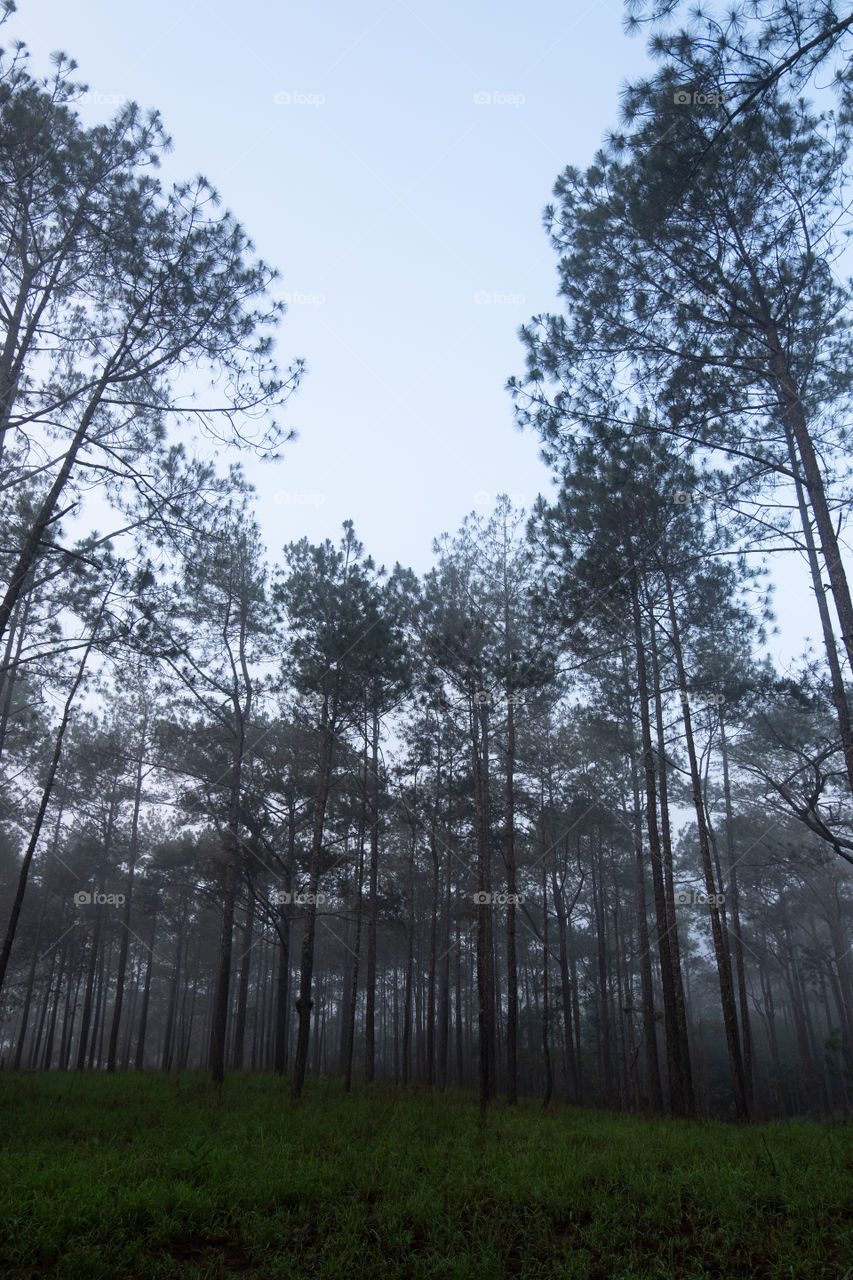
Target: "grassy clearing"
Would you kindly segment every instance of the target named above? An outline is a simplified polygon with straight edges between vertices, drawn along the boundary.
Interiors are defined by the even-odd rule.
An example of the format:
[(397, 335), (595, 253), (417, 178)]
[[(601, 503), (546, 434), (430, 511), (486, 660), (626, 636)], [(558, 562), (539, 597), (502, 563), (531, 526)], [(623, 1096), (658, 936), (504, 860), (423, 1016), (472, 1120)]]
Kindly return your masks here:
[(525, 1103), (513, 1110), (498, 1104), (483, 1124), (470, 1097), (374, 1086), (344, 1098), (339, 1081), (310, 1081), (302, 1104), (294, 1107), (282, 1082), (264, 1075), (229, 1077), (221, 1098), (201, 1076), (9, 1075), (0, 1075), (0, 1277), (19, 1280), (50, 1276), (82, 1280), (248, 1277), (266, 1280), (476, 1280), (507, 1276), (569, 1280), (814, 1280), (853, 1280), (853, 1128), (800, 1122), (748, 1128), (611, 1115)]

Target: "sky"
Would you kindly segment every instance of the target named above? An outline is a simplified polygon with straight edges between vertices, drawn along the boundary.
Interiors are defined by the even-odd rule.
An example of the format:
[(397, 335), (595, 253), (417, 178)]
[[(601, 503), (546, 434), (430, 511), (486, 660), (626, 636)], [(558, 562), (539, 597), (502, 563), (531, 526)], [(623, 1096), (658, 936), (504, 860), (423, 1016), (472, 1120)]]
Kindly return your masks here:
[[(271, 555), (296, 538), (337, 540), (347, 517), (376, 562), (429, 569), (433, 537), (456, 530), (470, 510), (487, 514), (500, 491), (528, 509), (538, 493), (551, 491), (535, 435), (517, 431), (505, 380), (525, 367), (517, 330), (531, 315), (557, 309), (556, 257), (542, 228), (542, 213), (562, 168), (589, 165), (607, 129), (617, 123), (620, 89), (650, 66), (643, 38), (624, 34), (621, 0), (450, 3), (446, 0), (329, 0), (299, 5), (257, 0), (155, 0), (127, 7), (110, 0), (23, 0), (2, 35), (25, 40), (38, 70), (57, 49), (75, 57), (90, 94), (79, 110), (87, 124), (106, 119), (125, 98), (159, 110), (175, 145), (163, 168), (164, 179), (205, 175), (250, 234), (260, 255), (281, 272), (275, 290), (289, 305), (277, 339), (280, 364), (303, 356), (308, 371), (284, 418), (300, 434), (277, 465), (246, 464), (258, 492), (258, 515)], [(818, 635), (816, 619), (803, 620), (804, 578), (790, 566), (782, 568), (776, 606), (785, 637), (769, 644), (782, 662), (801, 651), (804, 631)]]

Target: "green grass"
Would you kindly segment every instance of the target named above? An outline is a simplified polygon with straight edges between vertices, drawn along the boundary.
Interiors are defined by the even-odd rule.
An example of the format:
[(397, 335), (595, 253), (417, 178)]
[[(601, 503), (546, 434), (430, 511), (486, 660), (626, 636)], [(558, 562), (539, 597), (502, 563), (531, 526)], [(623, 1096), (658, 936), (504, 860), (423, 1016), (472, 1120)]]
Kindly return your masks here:
[(621, 1116), (525, 1103), (512, 1110), (498, 1103), (483, 1124), (471, 1098), (378, 1086), (344, 1097), (338, 1081), (309, 1081), (302, 1105), (292, 1105), (284, 1082), (264, 1075), (227, 1078), (221, 1099), (202, 1076), (28, 1074), (0, 1076), (0, 1275), (6, 1280), (52, 1276), (78, 1280), (165, 1280), (170, 1277), (318, 1280), (476, 1280), (506, 1276), (571, 1280), (813, 1280), (853, 1280), (853, 1129), (808, 1121), (745, 1127)]

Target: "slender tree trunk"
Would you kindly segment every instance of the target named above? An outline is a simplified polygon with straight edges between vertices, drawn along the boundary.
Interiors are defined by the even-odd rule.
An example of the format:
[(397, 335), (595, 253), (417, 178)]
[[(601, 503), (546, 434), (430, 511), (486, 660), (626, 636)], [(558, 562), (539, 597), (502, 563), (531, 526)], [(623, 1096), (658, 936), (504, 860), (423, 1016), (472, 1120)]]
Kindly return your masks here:
[(177, 1037), (176, 1015), (179, 984), (181, 980), (184, 966), (184, 942), (188, 910), (185, 896), (181, 902), (175, 947), (175, 956), (170, 980), (168, 1000), (164, 1026), (164, 1038), (161, 1056), (161, 1070), (165, 1072), (171, 1071), (173, 1062), (175, 1044)]
[(552, 895), (557, 925), (565, 1044), (566, 1048), (566, 1070), (570, 1099), (574, 1104), (578, 1104), (580, 1089), (579, 1083), (577, 1054), (572, 1025), (572, 994), (569, 970), (568, 921), (579, 897), (582, 880), (570, 908), (566, 908), (562, 885), (558, 881), (554, 862), (552, 862), (551, 873)]
[(425, 1080), (428, 1086), (432, 1087), (435, 1081), (435, 1031), (437, 936), (440, 905), (440, 863), (437, 839), (437, 827), (441, 780), (441, 755), (439, 742), (437, 754), (436, 783), (432, 809), (430, 833), (430, 851), (432, 867), (432, 896), (429, 932), (429, 961), (427, 979), (426, 1022), (426, 1042), (425, 1046), (426, 1064)]
[[(68, 938), (66, 937), (63, 942), (60, 958), (56, 989), (50, 1016), (42, 1063), (44, 1069), (49, 1070), (52, 1063), (55, 1034), (62, 992), (62, 986), (66, 970), (66, 963), (68, 952)], [(36, 1066), (35, 1059), (31, 1065)]]
[(223, 912), (210, 1039), (210, 1066), (213, 1082), (220, 1087), (224, 1079), (233, 945), (234, 918), (239, 881), (240, 825), (240, 806), (246, 734), (252, 708), (253, 689), (246, 658), (246, 640), (247, 634), (246, 611), (241, 609), (237, 659), (228, 648), (233, 673), (230, 699), (236, 729), (231, 767), (231, 779), (227, 820), (223, 846), (225, 860), (223, 892)]
[(843, 675), (833, 626), (827, 602), (812, 525), (800, 472), (800, 466), (790, 425), (786, 422), (786, 438), (795, 484), (795, 488), (803, 533), (805, 539), (812, 586), (820, 618), (831, 684), (832, 698), (836, 712), (848, 780), (853, 794), (853, 731)]
[(255, 895), (249, 883), (247, 910), (241, 943), (240, 972), (238, 983), (238, 997), (235, 1024), (233, 1055), (234, 1069), (239, 1071), (243, 1068), (245, 1045), (245, 1038), (249, 984), (252, 958), (252, 942), (254, 927), (255, 905)]
[(135, 1066), (138, 1071), (143, 1070), (148, 1015), (154, 954), (154, 942), (156, 934), (156, 926), (157, 910), (155, 906), (152, 912), (150, 939), (148, 949), (148, 957), (136, 1049)]
[[(276, 1027), (274, 1057), (274, 1069), (276, 1074), (283, 1075), (286, 1069), (288, 1050), (287, 1040), (290, 978), (290, 916), (288, 907), (283, 905), (277, 910), (276, 931), (279, 940), (278, 955), (278, 976), (276, 1000)], [(284, 870), (284, 893), (292, 896), (295, 855), (296, 823), (296, 799), (291, 797), (288, 807), (288, 834), (287, 853)]]
[(462, 980), (462, 953), (459, 922), (457, 918), (455, 933), (455, 941), (456, 963), (455, 967), (454, 1012), (456, 1055), (456, 1079), (458, 1087), (463, 1087), (464, 1081), (464, 1038), (463, 1015)]
[(85, 648), (73, 682), (63, 708), (63, 713), (57, 733), (52, 756), (31, 835), (21, 864), (15, 893), (0, 958), (0, 992), (3, 988), (10, 956), (24, 898), (30, 868), (50, 800), (61, 756), (64, 737), (69, 722), (72, 706), (83, 679), (86, 665), (97, 635), (112, 585), (111, 584), (104, 598), (90, 637)]
[(50, 999), (53, 989), (54, 973), (56, 965), (56, 949), (54, 948), (51, 955), (51, 963), (45, 987), (41, 1001), (39, 1019), (35, 1034), (33, 1038), (28, 1057), (28, 1067), (31, 1069), (35, 1067), (38, 1060), (48, 1009), (50, 1005)]
[(224, 1079), (226, 1038), (229, 1007), (229, 994), (233, 945), (233, 930), (238, 878), (237, 869), (238, 844), (234, 838), (235, 831), (230, 820), (225, 843), (227, 861), (224, 868), (223, 883), (223, 913), (211, 1027), (210, 1050), (210, 1068), (214, 1084), (221, 1085)]
[(717, 889), (714, 880), (710, 846), (705, 814), (700, 775), (693, 733), (687, 682), (677, 614), (669, 573), (664, 571), (669, 609), (670, 630), (682, 699), (682, 713), (690, 770), (693, 800), (697, 823), (701, 858), (705, 878), (715, 955), (717, 963), (726, 1040), (729, 1058), (736, 1115), (738, 1119), (749, 1119), (749, 1114), (732, 977), (716, 899)]
[(320, 873), (320, 864), (326, 809), (331, 781), (331, 772), (334, 747), (334, 735), (328, 719), (328, 703), (324, 700), (321, 729), (323, 737), (322, 754), (318, 776), (309, 871), (309, 894), (300, 960), (300, 989), (296, 1003), (298, 1018), (296, 1051), (292, 1084), (292, 1095), (295, 1100), (301, 1098), (308, 1061), (312, 986), (316, 924), (316, 902)]
[[(28, 974), (17, 1042), (13, 1065), (13, 1070), (20, 1070), (35, 982), (35, 974), (40, 954), (40, 948), (47, 897), (47, 893), (43, 892), (41, 900), (35, 938), (33, 945), (33, 952)], [(57, 822), (57, 836), (61, 817), (61, 809)], [(56, 835), (53, 843), (57, 842)]]
[(72, 982), (69, 976), (69, 981), (63, 1021), (63, 1029), (60, 1050), (60, 1069), (65, 1070), (69, 1069), (73, 1041), (74, 1027), (79, 998), (79, 991), (83, 976), (84, 966), (84, 956), (81, 954), (75, 967), (76, 972), (74, 979), (72, 993)]
[[(444, 908), (441, 941), (442, 953), (440, 959), (439, 973), (437, 1082), (439, 1091), (445, 1091), (448, 1075), (450, 1002), (451, 905), (452, 898), (451, 834), (448, 823), (445, 861)], [(452, 763), (451, 763), (448, 795), (452, 797)]]
[(821, 549), (841, 627), (841, 634), (850, 666), (853, 671), (853, 602), (826, 493), (821, 469), (804, 414), (803, 403), (793, 379), (783, 345), (772, 321), (767, 327), (767, 337), (771, 355), (771, 368), (781, 394), (784, 415), (793, 435), (802, 467), (802, 474), (817, 528)]
[(66, 485), (77, 457), (85, 442), (88, 431), (111, 375), (111, 368), (108, 363), (85, 410), (53, 483), (44, 498), (25, 539), (16, 563), (11, 572), (5, 594), (0, 602), (0, 640), (5, 635), (13, 610), (24, 589), (26, 579), (37, 558), (47, 528), (57, 518), (56, 511), (60, 496)]
[(102, 1056), (106, 1000), (107, 976), (106, 957), (112, 953), (112, 939), (108, 947), (101, 947), (99, 956), (94, 1017), (89, 1058), (89, 1067), (97, 1069), (100, 1065)]
[(488, 850), (488, 832), (486, 814), (485, 785), (483, 774), (482, 720), (476, 698), (472, 698), (469, 708), (474, 786), (475, 830), (477, 853), (477, 883), (478, 887), (477, 920), (478, 1074), (480, 1107), (484, 1111), (491, 1096), (492, 1065), (490, 1059), (493, 1034), (491, 1022), (491, 993), (489, 974), (493, 961), (491, 945), (490, 918), (492, 908)]
[[(2, 713), (0, 717), (0, 757), (4, 751), (11, 711), (15, 684), (16, 683), (32, 598), (28, 591), (17, 603), (10, 623), (0, 685), (3, 695)], [(12, 655), (13, 643), (15, 648), (14, 659)]]
[(378, 711), (374, 706), (372, 724), (372, 744), (371, 760), (372, 782), (371, 792), (369, 889), (366, 971), (365, 1047), (365, 1081), (372, 1083), (375, 1077), (375, 1054), (376, 980), (378, 905), (378, 839), (379, 835), (378, 818), (379, 785), (378, 768), (379, 724)]
[(147, 735), (149, 711), (146, 703), (143, 712), (142, 723), (140, 727), (140, 741), (131, 829), (128, 872), (121, 924), (121, 940), (117, 971), (112, 1023), (110, 1033), (106, 1068), (109, 1073), (115, 1072), (119, 1029), (121, 1018), (130, 934), (130, 923), (135, 869), (138, 856), (138, 834), (142, 789), (144, 757)]
[(646, 1088), (649, 1108), (656, 1113), (664, 1111), (657, 1040), (657, 1026), (654, 1007), (654, 991), (646, 899), (646, 885), (642, 831), (642, 817), (640, 797), (640, 783), (632, 730), (630, 736), (630, 759), (633, 805), (632, 830), (635, 854), (635, 888), (642, 1002), (643, 1037), (646, 1067)]
[(506, 1050), (507, 1072), (507, 1100), (512, 1105), (516, 1104), (518, 1099), (517, 1033), (518, 1029), (518, 983), (516, 945), (516, 908), (515, 901), (517, 893), (515, 840), (515, 798), (514, 775), (516, 749), (513, 696), (512, 687), (507, 687), (507, 756), (505, 792), (506, 854), (508, 901), (506, 923), (507, 967), (507, 1037)]
[(763, 1005), (762, 1016), (764, 1021), (773, 1070), (777, 1080), (781, 1080), (782, 1070), (776, 1028), (775, 1003), (773, 997), (772, 982), (763, 963), (759, 968), (759, 977), (763, 998)]
[(646, 802), (646, 821), (656, 908), (658, 943), (664, 1011), (665, 1038), (670, 1109), (674, 1115), (691, 1115), (684, 1065), (682, 1060), (672, 964), (672, 952), (668, 936), (668, 922), (663, 880), (661, 843), (657, 820), (657, 782), (649, 712), (649, 695), (645, 643), (643, 635), (636, 570), (632, 561), (629, 576), (635, 649)]
[(542, 1035), (543, 1061), (545, 1078), (543, 1100), (543, 1107), (547, 1107), (550, 1103), (553, 1091), (553, 1076), (550, 1046), (549, 962), (549, 939), (547, 881), (547, 856), (542, 857), (543, 931), (543, 990)]
[(825, 911), (832, 950), (832, 954), (828, 958), (830, 969), (833, 964), (837, 975), (839, 1012), (840, 1022), (845, 1051), (848, 1061), (848, 1072), (853, 1064), (853, 978), (850, 967), (849, 948), (846, 938), (838, 885), (834, 880), (826, 895)]
[(661, 856), (663, 876), (663, 894), (668, 940), (671, 958), (672, 988), (678, 1039), (678, 1052), (688, 1115), (695, 1115), (695, 1102), (690, 1057), (686, 1005), (683, 985), (677, 915), (675, 909), (672, 842), (669, 806), (669, 793), (659, 654), (655, 621), (652, 616), (650, 627), (650, 646), (654, 692), (661, 824)]
[(82, 1071), (85, 1065), (91, 1019), (95, 979), (103, 918), (103, 908), (95, 905), (90, 938), (90, 946), (80, 1030), (76, 1066), (78, 1071)]
[(404, 1087), (409, 1083), (410, 1069), (414, 957), (415, 873), (416, 829), (413, 824), (408, 873), (408, 893), (409, 907), (407, 937), (407, 950), (403, 1019), (402, 1058), (402, 1083)]
[(365, 833), (363, 824), (359, 832), (358, 847), (356, 913), (355, 929), (345, 1043), (344, 1082), (344, 1091), (348, 1093), (351, 1088), (355, 1033), (355, 1026), (358, 996), (363, 906), (364, 858), (365, 848), (364, 837)]
[(603, 900), (604, 892), (600, 859), (600, 833), (599, 829), (599, 858), (596, 860), (592, 836), (589, 837), (592, 905), (594, 928), (597, 985), (597, 1000), (598, 1026), (597, 1031), (599, 1091), (607, 1106), (613, 1102), (611, 1092), (613, 1075), (611, 1058), (610, 1023), (608, 1014), (605, 906)]
[(719, 710), (724, 800), (726, 819), (726, 837), (728, 884), (734, 940), (734, 948), (743, 1053), (744, 1079), (748, 1105), (751, 1115), (754, 1109), (754, 1089), (752, 1035), (746, 984), (746, 972), (739, 903), (737, 868), (734, 845), (733, 820), (727, 741), (722, 705)]

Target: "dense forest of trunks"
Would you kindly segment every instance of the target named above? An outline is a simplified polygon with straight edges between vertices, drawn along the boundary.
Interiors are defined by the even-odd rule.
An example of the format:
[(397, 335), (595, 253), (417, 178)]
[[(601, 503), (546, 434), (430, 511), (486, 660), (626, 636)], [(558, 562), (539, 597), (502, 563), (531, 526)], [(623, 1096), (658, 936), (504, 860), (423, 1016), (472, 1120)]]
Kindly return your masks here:
[[(535, 1094), (589, 1105), (747, 1118), (849, 1109), (853, 1087), (853, 732), (850, 713), (853, 619), (845, 531), (849, 508), (850, 296), (838, 275), (849, 175), (848, 78), (840, 77), (841, 112), (820, 111), (795, 96), (822, 58), (837, 54), (849, 25), (820, 6), (753, 6), (755, 24), (659, 41), (656, 75), (626, 92), (624, 121), (587, 170), (565, 169), (545, 221), (559, 261), (560, 314), (535, 316), (521, 331), (527, 370), (509, 382), (519, 425), (538, 438), (555, 490), (523, 513), (506, 498), (436, 541), (430, 572), (377, 568), (346, 520), (339, 540), (266, 550), (243, 470), (209, 460), (225, 448), (272, 460), (291, 435), (278, 421), (304, 370), (275, 366), (273, 273), (203, 179), (167, 188), (155, 175), (167, 139), (159, 119), (129, 104), (96, 128), (80, 123), (73, 64), (60, 58), (48, 80), (33, 78), (20, 47), (0, 59), (0, 507), (0, 881), (6, 906), (0, 962), (0, 1060), (5, 1069), (210, 1069), (279, 1072), (298, 1098), (309, 1074), (477, 1089), (481, 1100)], [(767, 654), (771, 565), (798, 591), (819, 642), (782, 670)]]

